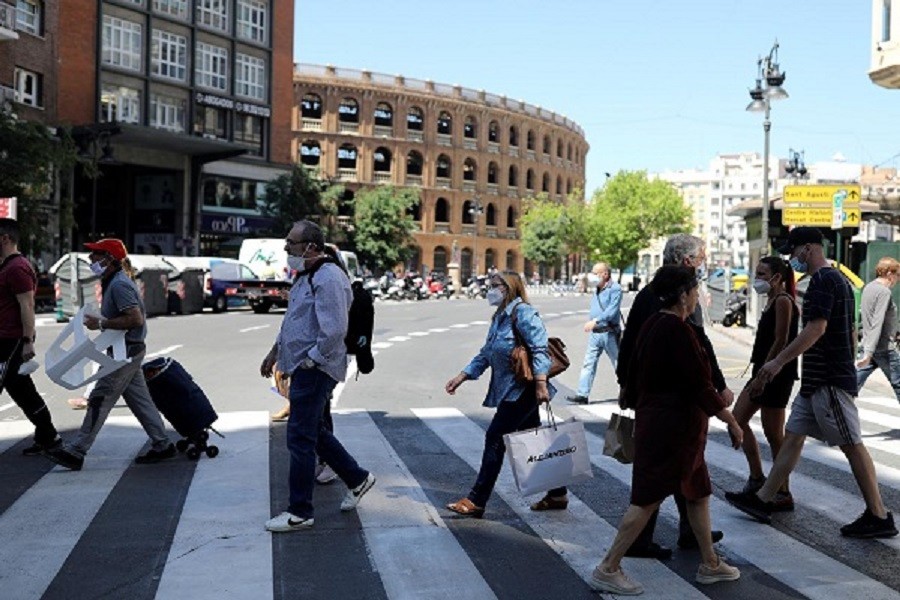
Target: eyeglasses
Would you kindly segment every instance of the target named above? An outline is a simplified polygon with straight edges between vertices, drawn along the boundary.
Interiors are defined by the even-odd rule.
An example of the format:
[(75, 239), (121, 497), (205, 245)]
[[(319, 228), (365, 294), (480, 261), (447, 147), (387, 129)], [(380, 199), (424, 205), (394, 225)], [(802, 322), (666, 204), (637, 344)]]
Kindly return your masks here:
[(506, 287), (505, 284), (501, 283), (491, 283), (490, 282), (489, 287), (493, 289), (498, 288), (504, 288)]
[(307, 244), (312, 243), (306, 240), (297, 240), (285, 239), (285, 244), (291, 246), (299, 245), (303, 244)]

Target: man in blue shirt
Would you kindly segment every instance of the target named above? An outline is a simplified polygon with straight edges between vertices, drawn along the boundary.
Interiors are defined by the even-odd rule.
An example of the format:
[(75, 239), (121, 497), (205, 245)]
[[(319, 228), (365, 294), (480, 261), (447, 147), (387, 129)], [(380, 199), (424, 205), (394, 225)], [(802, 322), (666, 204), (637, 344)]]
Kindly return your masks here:
[(585, 323), (584, 328), (585, 332), (590, 332), (590, 337), (579, 380), (577, 394), (566, 399), (571, 402), (587, 404), (596, 373), (597, 363), (602, 353), (606, 351), (615, 370), (617, 364), (621, 331), (621, 315), (620, 308), (622, 296), (621, 286), (611, 279), (611, 270), (607, 263), (597, 262), (588, 278), (591, 285), (595, 286), (590, 305), (590, 320)]

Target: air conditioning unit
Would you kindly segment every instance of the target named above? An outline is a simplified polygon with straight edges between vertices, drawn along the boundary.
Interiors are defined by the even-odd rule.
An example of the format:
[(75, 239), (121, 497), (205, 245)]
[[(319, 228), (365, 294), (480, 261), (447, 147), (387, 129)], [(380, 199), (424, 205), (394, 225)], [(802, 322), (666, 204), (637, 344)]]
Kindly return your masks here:
[(20, 95), (19, 91), (13, 88), (4, 86), (0, 86), (0, 102), (20, 102)]
[(14, 31), (16, 28), (16, 7), (12, 5), (0, 2), (0, 27)]

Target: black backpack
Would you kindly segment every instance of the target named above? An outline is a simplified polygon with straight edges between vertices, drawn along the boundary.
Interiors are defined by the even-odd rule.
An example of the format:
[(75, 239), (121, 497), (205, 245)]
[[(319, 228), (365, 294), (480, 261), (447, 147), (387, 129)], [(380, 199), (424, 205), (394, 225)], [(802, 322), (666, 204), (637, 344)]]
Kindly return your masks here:
[[(371, 346), (374, 327), (374, 303), (371, 294), (365, 289), (360, 281), (353, 281), (351, 285), (352, 299), (348, 314), (348, 329), (345, 338), (345, 344), (348, 354), (355, 356), (358, 371), (363, 374), (369, 374), (374, 368), (374, 359)], [(331, 257), (325, 257), (312, 268), (302, 274), (307, 275), (311, 291), (315, 293), (312, 280), (313, 276), (321, 266), (327, 263), (336, 264), (342, 271), (346, 272), (340, 262)]]

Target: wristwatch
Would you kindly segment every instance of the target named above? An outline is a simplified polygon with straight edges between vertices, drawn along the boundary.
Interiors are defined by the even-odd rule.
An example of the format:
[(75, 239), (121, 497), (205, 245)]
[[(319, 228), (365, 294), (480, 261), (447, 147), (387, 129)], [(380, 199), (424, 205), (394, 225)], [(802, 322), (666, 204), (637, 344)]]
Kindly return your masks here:
[(311, 358), (307, 357), (300, 362), (299, 367), (305, 370), (312, 369), (319, 365)]

